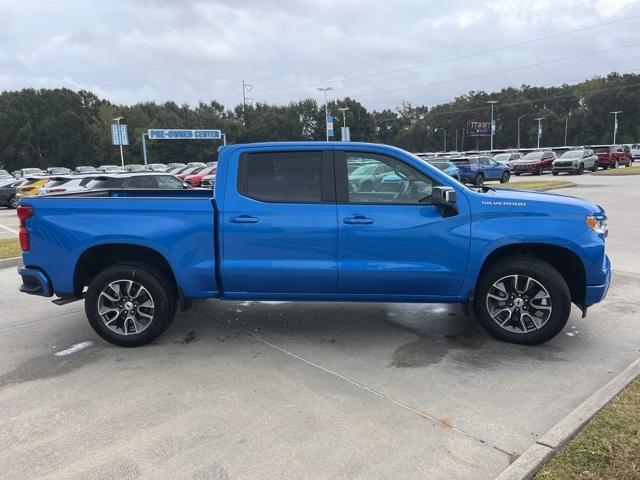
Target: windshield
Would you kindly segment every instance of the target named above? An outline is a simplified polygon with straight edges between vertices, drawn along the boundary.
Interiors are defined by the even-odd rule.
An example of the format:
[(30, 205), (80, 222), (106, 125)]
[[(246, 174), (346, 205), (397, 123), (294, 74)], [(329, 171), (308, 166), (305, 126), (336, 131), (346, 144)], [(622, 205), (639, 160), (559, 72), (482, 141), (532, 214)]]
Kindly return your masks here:
[(543, 152), (531, 152), (524, 156), (525, 157), (521, 160), (527, 161), (532, 160), (539, 160), (542, 158), (543, 154)]
[(603, 147), (593, 147), (592, 150), (596, 153), (609, 153), (609, 147), (607, 146)]
[(568, 151), (563, 154), (562, 154), (560, 158), (565, 159), (582, 158), (584, 152), (581, 150), (575, 150), (573, 151)]
[(504, 162), (509, 161), (511, 154), (507, 153), (502, 153), (504, 154), (499, 154), (494, 156), (493, 159), (498, 162)]
[(450, 166), (449, 162), (431, 162), (431, 166), (432, 165), (440, 170), (445, 170)]

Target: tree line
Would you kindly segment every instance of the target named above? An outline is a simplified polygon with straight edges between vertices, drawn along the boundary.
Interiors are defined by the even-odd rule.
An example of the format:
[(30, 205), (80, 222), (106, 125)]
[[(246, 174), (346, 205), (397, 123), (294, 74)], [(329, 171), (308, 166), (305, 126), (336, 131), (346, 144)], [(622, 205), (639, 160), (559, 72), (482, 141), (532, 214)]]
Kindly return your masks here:
[[(311, 98), (282, 105), (258, 103), (228, 108), (216, 101), (201, 102), (194, 106), (149, 102), (120, 106), (85, 90), (75, 91), (63, 89), (27, 89), (0, 92), (0, 167), (10, 170), (32, 167), (120, 164), (119, 149), (111, 144), (110, 127), (115, 117), (122, 116), (128, 126), (130, 146), (125, 147), (125, 163), (143, 163), (141, 134), (150, 128), (222, 129), (229, 143), (288, 140), (325, 140), (324, 105)], [(496, 124), (494, 148), (515, 148), (518, 140), (517, 124), (520, 116), (520, 142), (522, 147), (535, 147), (537, 139), (537, 117), (544, 117), (541, 146), (565, 145), (565, 126), (567, 145), (611, 144), (613, 132), (613, 111), (620, 110), (617, 143), (635, 143), (640, 141), (640, 75), (613, 73), (605, 77), (597, 77), (577, 84), (548, 87), (521, 86), (505, 88), (498, 92), (471, 91), (449, 102), (430, 107), (404, 102), (396, 109), (370, 110), (356, 100), (349, 97), (330, 101), (328, 109), (334, 117), (336, 140), (340, 140), (341, 108), (347, 107), (347, 123), (351, 131), (351, 140), (391, 144), (415, 152), (444, 150), (445, 134), (448, 150), (489, 149), (489, 137), (471, 138), (465, 132), (469, 121), (490, 121), (490, 100), (497, 101), (494, 113)], [(147, 141), (149, 163), (161, 163), (215, 160), (219, 141)]]

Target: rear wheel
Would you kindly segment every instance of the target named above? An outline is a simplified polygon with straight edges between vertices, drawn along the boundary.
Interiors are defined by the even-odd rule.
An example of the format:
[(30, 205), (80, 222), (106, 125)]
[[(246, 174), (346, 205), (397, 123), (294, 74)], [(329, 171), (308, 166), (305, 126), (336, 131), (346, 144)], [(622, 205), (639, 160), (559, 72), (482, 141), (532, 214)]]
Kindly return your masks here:
[(584, 164), (580, 164), (579, 169), (578, 167), (577, 173), (578, 175), (582, 175), (584, 172)]
[(594, 164), (591, 170), (593, 172), (597, 172), (598, 168), (598, 163), (596, 162), (594, 162)]
[(552, 175), (556, 176), (560, 173), (558, 171), (552, 171)]
[(112, 344), (125, 347), (141, 346), (152, 342), (168, 328), (176, 313), (176, 299), (175, 290), (165, 274), (151, 266), (143, 264), (119, 264), (106, 269), (96, 276), (91, 283), (85, 302), (85, 309), (89, 322), (98, 335)]
[(571, 301), (569, 289), (563, 277), (550, 264), (535, 258), (519, 256), (505, 258), (490, 266), (482, 275), (478, 282), (474, 303), (474, 310), (481, 325), (488, 333), (501, 340), (512, 343), (531, 345), (542, 343), (556, 336), (566, 325), (570, 313)]
[(510, 179), (510, 173), (507, 171), (505, 171), (502, 176), (500, 180), (500, 183), (508, 183)]
[(16, 195), (13, 195), (9, 197), (7, 204), (8, 208), (15, 209), (17, 208), (18, 204), (17, 200), (15, 196)]
[(484, 182), (484, 176), (482, 173), (478, 173), (474, 178), (473, 183), (477, 186), (481, 186)]

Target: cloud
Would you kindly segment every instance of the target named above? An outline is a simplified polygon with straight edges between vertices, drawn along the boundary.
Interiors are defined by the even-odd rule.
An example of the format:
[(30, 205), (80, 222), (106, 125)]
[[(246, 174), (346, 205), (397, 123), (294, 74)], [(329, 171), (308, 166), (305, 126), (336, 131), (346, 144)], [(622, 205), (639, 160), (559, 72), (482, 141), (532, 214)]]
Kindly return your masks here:
[[(570, 0), (563, 4), (550, 0), (452, 0), (448, 2), (337, 0), (181, 0), (117, 0), (109, 2), (60, 0), (53, 2), (0, 0), (0, 90), (61, 86), (90, 89), (115, 102), (130, 103), (150, 100), (192, 103), (216, 99), (231, 107), (240, 101), (242, 79), (255, 86), (250, 95), (258, 101), (281, 103), (308, 97), (320, 98), (316, 88), (330, 81), (336, 97), (361, 95), (360, 101), (373, 108), (393, 108), (405, 100), (420, 104), (439, 103), (471, 90), (492, 90), (524, 84), (550, 85), (576, 81), (612, 71), (633, 71), (640, 58), (640, 49), (625, 49), (528, 69), (460, 81), (464, 78), (636, 42), (640, 8), (638, 0)], [(511, 48), (500, 47), (617, 19), (628, 21)], [(461, 59), (464, 55), (488, 50), (496, 51)], [(456, 58), (460, 59), (429, 66), (423, 65)]]

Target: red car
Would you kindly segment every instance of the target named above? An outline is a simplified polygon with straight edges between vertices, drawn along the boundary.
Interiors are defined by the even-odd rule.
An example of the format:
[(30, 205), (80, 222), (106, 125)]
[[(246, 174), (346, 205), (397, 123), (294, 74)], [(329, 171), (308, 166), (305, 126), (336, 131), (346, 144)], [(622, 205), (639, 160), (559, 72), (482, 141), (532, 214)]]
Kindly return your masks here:
[(553, 151), (550, 150), (546, 151), (535, 151), (528, 153), (521, 159), (512, 163), (512, 171), (517, 176), (523, 173), (530, 173), (540, 175), (544, 173), (544, 171), (548, 171), (552, 170), (552, 166), (557, 157)]
[(616, 168), (621, 165), (628, 167), (632, 165), (633, 159), (631, 154), (624, 149), (623, 145), (596, 145), (590, 147), (598, 157), (598, 163), (603, 169)]
[(196, 173), (188, 175), (183, 180), (193, 187), (200, 187), (204, 176), (215, 174), (216, 169), (217, 165), (214, 164), (203, 169)]

